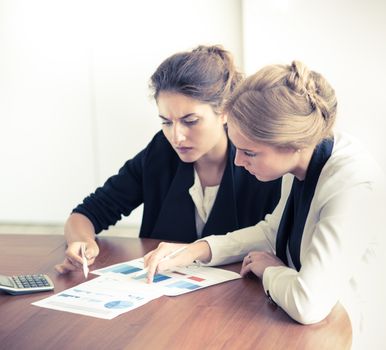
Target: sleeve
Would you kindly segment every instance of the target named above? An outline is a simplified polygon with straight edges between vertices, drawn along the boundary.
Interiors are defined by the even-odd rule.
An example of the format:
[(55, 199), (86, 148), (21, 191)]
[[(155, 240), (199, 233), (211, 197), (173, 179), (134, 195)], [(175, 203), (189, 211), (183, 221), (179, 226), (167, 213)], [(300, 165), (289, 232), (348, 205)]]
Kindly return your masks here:
[(293, 175), (287, 175), (283, 178), (282, 185), (281, 197), (278, 204), (272, 214), (267, 214), (264, 219), (255, 225), (231, 232), (225, 235), (214, 235), (206, 237), (203, 240), (207, 241), (211, 250), (212, 258), (210, 262), (205, 265), (212, 266), (226, 264), (241, 261), (249, 252), (258, 250), (263, 251), (267, 251), (275, 254), (275, 249), (276, 235), (283, 211), (292, 185)]
[(103, 230), (114, 224), (122, 218), (122, 214), (126, 216), (130, 214), (132, 210), (139, 206), (143, 201), (143, 173), (144, 161), (148, 147), (124, 164), (117, 174), (109, 178), (101, 187), (97, 188), (95, 192), (91, 194), (84, 199), (82, 204), (78, 205), (73, 211), (73, 213), (79, 213), (85, 215), (92, 223), (95, 229), (95, 233), (99, 233)]
[(341, 189), (335, 185), (336, 191), (328, 197), (317, 211), (318, 217), (314, 218), (316, 222), (308, 239), (304, 235), (301, 243), (306, 245), (302, 254), (302, 266), (299, 272), (287, 267), (269, 267), (265, 269), (263, 277), (263, 285), (267, 294), (294, 319), (303, 324), (310, 324), (318, 322), (325, 318), (346, 291), (350, 280), (361, 267), (361, 261), (365, 255), (370, 253), (368, 249), (375, 238), (367, 231), (372, 200), (372, 188), (371, 183), (360, 183)]

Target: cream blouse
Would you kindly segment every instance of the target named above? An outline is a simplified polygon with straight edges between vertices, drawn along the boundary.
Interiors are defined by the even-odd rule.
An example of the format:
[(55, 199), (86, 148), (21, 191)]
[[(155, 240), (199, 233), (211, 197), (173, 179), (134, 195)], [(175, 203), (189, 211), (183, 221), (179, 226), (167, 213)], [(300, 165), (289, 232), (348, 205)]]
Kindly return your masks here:
[(213, 186), (208, 186), (203, 190), (199, 177), (195, 169), (194, 170), (194, 182), (193, 186), (189, 189), (189, 193), (195, 205), (195, 216), (197, 237), (201, 239), (203, 229), (206, 223), (211, 211), (219, 189), (219, 185)]

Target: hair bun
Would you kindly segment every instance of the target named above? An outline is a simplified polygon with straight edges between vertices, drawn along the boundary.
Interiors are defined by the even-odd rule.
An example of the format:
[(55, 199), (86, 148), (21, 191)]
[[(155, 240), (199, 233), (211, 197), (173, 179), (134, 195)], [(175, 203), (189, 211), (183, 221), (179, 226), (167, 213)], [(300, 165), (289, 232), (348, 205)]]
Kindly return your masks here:
[(313, 110), (319, 108), (321, 111), (324, 118), (326, 118), (326, 109), (322, 98), (319, 94), (319, 89), (317, 85), (317, 78), (315, 73), (308, 69), (306, 65), (300, 61), (294, 60), (290, 66), (290, 73), (287, 79), (287, 83), (290, 88), (298, 94), (307, 98)]
[(225, 52), (224, 48), (220, 45), (213, 45), (209, 46), (203, 45), (199, 45), (198, 47), (192, 50), (192, 52), (201, 52), (211, 54), (218, 54), (216, 55), (224, 56)]

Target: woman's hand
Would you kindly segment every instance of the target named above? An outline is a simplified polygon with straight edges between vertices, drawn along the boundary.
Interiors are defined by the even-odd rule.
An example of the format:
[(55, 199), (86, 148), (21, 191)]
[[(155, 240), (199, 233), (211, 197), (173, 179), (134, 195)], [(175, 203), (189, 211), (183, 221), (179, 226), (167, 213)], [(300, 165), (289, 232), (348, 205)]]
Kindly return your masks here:
[(85, 255), (87, 259), (87, 265), (91, 265), (95, 262), (95, 258), (99, 255), (99, 248), (97, 244), (94, 240), (87, 241), (89, 242), (76, 241), (68, 244), (67, 249), (65, 253), (66, 256), (64, 260), (61, 264), (56, 264), (55, 268), (58, 273), (67, 273), (78, 269), (82, 269), (83, 265), (82, 264), (82, 259), (81, 248), (82, 244), (85, 244)]
[[(201, 241), (190, 244), (178, 244), (161, 242), (157, 248), (144, 256), (144, 266), (148, 268), (147, 277), (148, 283), (151, 283), (155, 274), (172, 268), (191, 265), (196, 260), (210, 260), (211, 255), (209, 246), (205, 241)], [(173, 253), (182, 248), (185, 248), (174, 256)]]
[(286, 266), (279, 258), (272, 254), (267, 252), (261, 251), (255, 251), (251, 252), (244, 258), (240, 273), (243, 277), (250, 272), (254, 273), (254, 274), (260, 278), (262, 278), (265, 268), (272, 266)]

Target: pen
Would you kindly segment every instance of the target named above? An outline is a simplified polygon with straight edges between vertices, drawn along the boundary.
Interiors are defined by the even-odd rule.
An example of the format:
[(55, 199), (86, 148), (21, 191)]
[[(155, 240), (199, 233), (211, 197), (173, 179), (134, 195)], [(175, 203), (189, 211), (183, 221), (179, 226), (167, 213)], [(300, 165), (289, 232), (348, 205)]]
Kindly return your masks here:
[[(187, 248), (187, 246), (184, 246), (174, 251), (162, 258), (159, 262), (160, 262), (171, 259)], [(145, 274), (148, 272), (148, 267), (147, 267), (137, 272), (132, 275), (133, 278), (136, 278)]]
[(83, 271), (85, 278), (87, 278), (89, 270), (87, 262), (86, 254), (85, 256), (86, 245), (87, 244), (83, 243), (81, 245), (81, 253), (82, 259)]

